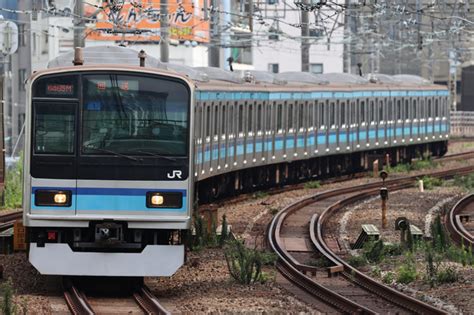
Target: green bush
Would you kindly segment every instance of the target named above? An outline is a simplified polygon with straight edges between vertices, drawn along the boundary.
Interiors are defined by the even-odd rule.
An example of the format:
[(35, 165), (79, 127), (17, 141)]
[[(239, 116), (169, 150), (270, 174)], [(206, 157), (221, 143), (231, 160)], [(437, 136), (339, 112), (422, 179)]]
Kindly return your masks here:
[(418, 178), (416, 183), (415, 184), (416, 187), (418, 187), (418, 181), (421, 179), (423, 181), (424, 189), (427, 190), (431, 190), (435, 187), (438, 187), (443, 185), (443, 180), (439, 178), (428, 176), (423, 176), (422, 178)]
[(410, 167), (410, 170), (419, 170), (433, 168), (434, 166), (434, 165), (431, 159), (427, 159), (418, 160), (413, 162), (412, 163)]
[(444, 252), (448, 247), (449, 245), (449, 240), (448, 236), (447, 236), (442, 223), (440, 215), (439, 215), (435, 218), (435, 222), (431, 225), (431, 230), (433, 247), (440, 251)]
[(389, 173), (407, 173), (411, 171), (411, 167), (410, 164), (397, 164), (397, 165), (392, 167), (392, 166), (387, 167), (386, 170)]
[(469, 191), (474, 190), (474, 174), (470, 173), (472, 174), (470, 174), (463, 176), (456, 176), (454, 179), (454, 185), (460, 187), (461, 187)]
[(253, 195), (254, 200), (255, 199), (259, 199), (268, 197), (270, 195), (266, 192), (262, 191), (259, 191), (257, 192)]
[(382, 280), (384, 283), (389, 284), (393, 283), (393, 282), (395, 278), (395, 274), (392, 272), (388, 272), (383, 276)]
[(385, 243), (384, 246), (384, 255), (387, 256), (398, 256), (402, 254), (403, 252), (402, 247), (398, 244)]
[(448, 267), (442, 269), (437, 272), (436, 279), (437, 283), (441, 284), (448, 283), (452, 283), (458, 281), (459, 276), (458, 275), (457, 271), (452, 267)]
[(227, 239), (228, 237), (228, 226), (227, 221), (225, 213), (222, 217), (222, 227), (221, 234), (219, 240), (219, 246), (222, 247)]
[(358, 255), (360, 256), (350, 256), (347, 261), (351, 266), (356, 268), (364, 266), (367, 264), (367, 260), (366, 259), (363, 255)]
[(2, 298), (1, 308), (2, 314), (7, 315), (11, 315), (16, 314), (16, 309), (13, 301), (13, 297), (14, 293), (13, 286), (11, 279), (7, 279), (9, 280), (7, 281), (1, 285), (0, 290), (2, 291), (2, 295), (3, 299)]
[(371, 242), (367, 242), (364, 247), (363, 250), (364, 255), (369, 262), (373, 263), (377, 263), (383, 260), (384, 256), (384, 245), (382, 240), (377, 240), (379, 241)]
[(398, 273), (397, 282), (404, 284), (407, 284), (412, 282), (416, 279), (417, 275), (416, 268), (413, 264), (404, 264), (398, 269)]
[(305, 183), (304, 186), (305, 189), (313, 189), (320, 188), (321, 186), (320, 181), (312, 181)]
[(261, 269), (264, 264), (274, 264), (276, 260), (276, 256), (261, 252), (256, 249), (247, 248), (241, 241), (228, 241), (224, 249), (225, 257), (230, 274), (237, 282), (244, 284), (250, 284), (262, 281), (262, 277), (265, 278), (262, 274), (262, 270)]
[(5, 186), (5, 207), (9, 209), (22, 207), (23, 178), (23, 155), (21, 154), (19, 160), (14, 167), (6, 171)]

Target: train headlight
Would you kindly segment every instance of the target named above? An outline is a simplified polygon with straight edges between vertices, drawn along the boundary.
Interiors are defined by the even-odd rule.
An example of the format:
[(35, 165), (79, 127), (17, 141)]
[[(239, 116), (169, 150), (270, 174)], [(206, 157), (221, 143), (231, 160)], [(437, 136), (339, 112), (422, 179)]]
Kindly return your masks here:
[(54, 202), (58, 204), (65, 204), (67, 201), (67, 195), (63, 193), (56, 193), (54, 196)]
[(147, 192), (146, 205), (149, 208), (181, 208), (183, 203), (183, 194), (180, 192), (161, 192), (158, 191), (154, 192)]
[(35, 206), (50, 206), (67, 207), (71, 206), (72, 197), (72, 192), (68, 190), (35, 190)]
[(164, 197), (161, 195), (156, 194), (152, 196), (150, 202), (151, 200), (151, 205), (155, 206), (159, 206), (164, 204)]

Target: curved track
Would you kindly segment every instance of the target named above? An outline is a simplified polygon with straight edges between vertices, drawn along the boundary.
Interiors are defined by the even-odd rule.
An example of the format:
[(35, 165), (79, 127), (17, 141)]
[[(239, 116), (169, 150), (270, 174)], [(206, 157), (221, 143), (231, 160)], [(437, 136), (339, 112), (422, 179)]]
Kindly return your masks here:
[[(380, 183), (372, 183), (359, 186), (345, 188), (319, 193), (296, 203), (284, 209), (275, 216), (269, 227), (269, 241), (272, 248), (279, 256), (278, 268), (284, 276), (316, 298), (329, 304), (336, 309), (344, 313), (360, 313), (364, 314), (389, 313), (445, 314), (445, 312), (401, 293), (373, 280), (353, 268), (338, 256), (338, 246), (336, 236), (324, 235), (325, 227), (325, 220), (332, 214), (347, 204), (379, 194)], [(428, 175), (446, 179), (458, 175), (474, 172), (474, 166), (469, 166), (446, 171), (433, 172), (386, 181), (386, 185), (391, 191), (411, 187), (418, 176)], [(327, 270), (327, 276), (319, 274), (320, 269), (305, 263), (309, 258), (322, 257), (330, 262)], [(333, 277), (340, 273), (343, 277)]]
[(469, 194), (456, 203), (456, 205), (446, 214), (445, 219), (445, 225), (452, 239), (457, 245), (471, 248), (471, 250), (474, 250), (474, 194)]

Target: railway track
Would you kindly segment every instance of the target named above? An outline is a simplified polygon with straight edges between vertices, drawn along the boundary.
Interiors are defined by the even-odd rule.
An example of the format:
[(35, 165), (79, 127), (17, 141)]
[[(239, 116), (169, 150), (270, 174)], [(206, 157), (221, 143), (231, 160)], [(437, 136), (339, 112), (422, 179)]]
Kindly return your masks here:
[[(379, 194), (380, 182), (322, 192), (295, 203), (279, 212), (274, 218), (269, 227), (269, 244), (279, 257), (278, 268), (285, 277), (317, 299), (326, 302), (341, 313), (374, 314), (378, 313), (387, 314), (445, 314), (445, 312), (401, 293), (370, 278), (353, 268), (339, 256), (337, 237), (333, 235), (325, 235), (325, 223), (328, 218), (344, 206)], [(392, 191), (412, 187), (417, 177), (427, 175), (446, 179), (474, 172), (474, 166), (469, 166), (446, 171), (432, 172), (385, 181), (385, 186)], [(321, 268), (314, 267), (307, 261), (318, 257), (328, 260), (327, 275), (321, 272)]]
[(445, 216), (445, 225), (450, 235), (452, 240), (459, 246), (469, 247), (474, 250), (474, 194), (469, 194), (456, 203)]
[(134, 289), (132, 294), (120, 298), (92, 297), (88, 297), (79, 287), (75, 285), (69, 280), (64, 280), (64, 298), (69, 309), (73, 315), (117, 314), (137, 314), (160, 315), (166, 315), (171, 314), (160, 303), (158, 300), (145, 285), (142, 285), (138, 288)]
[(16, 221), (22, 218), (22, 211), (18, 211), (14, 212), (3, 215), (0, 216), (0, 232), (6, 231), (7, 230), (13, 227), (15, 222)]

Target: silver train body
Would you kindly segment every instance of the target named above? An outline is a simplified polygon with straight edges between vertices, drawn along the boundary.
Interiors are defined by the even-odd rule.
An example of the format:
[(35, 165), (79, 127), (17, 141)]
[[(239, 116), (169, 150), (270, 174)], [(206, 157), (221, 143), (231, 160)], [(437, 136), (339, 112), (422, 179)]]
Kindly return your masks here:
[[(367, 168), (371, 159), (389, 154), (391, 164), (421, 153), (445, 154), (449, 131), (448, 92), (446, 88), (430, 84), (418, 78), (381, 76), (376, 83), (349, 75), (314, 76), (309, 74), (291, 73), (277, 75), (255, 72), (243, 79), (235, 74), (212, 68), (194, 68), (160, 63), (152, 58), (146, 59), (147, 68), (106, 64), (105, 60), (138, 65), (137, 53), (124, 48), (111, 47), (85, 48), (85, 66), (63, 68), (73, 59), (71, 54), (61, 57), (51, 64), (51, 69), (34, 74), (28, 83), (29, 98), (25, 147), (24, 223), (28, 230), (30, 262), (43, 274), (124, 276), (165, 276), (173, 274), (184, 262), (183, 231), (189, 229), (194, 197), (206, 200), (256, 189)], [(44, 140), (51, 131), (40, 124), (56, 105), (59, 112), (68, 112), (67, 103), (77, 107), (72, 119), (78, 131), (72, 135), (74, 143), (66, 153), (76, 158), (71, 160), (61, 154), (48, 152)], [(59, 75), (73, 75), (78, 85), (77, 95), (66, 97), (60, 94), (69, 91), (67, 76), (55, 81), (49, 78)], [(58, 138), (63, 140), (66, 126), (53, 126)], [(166, 80), (186, 88), (178, 91), (166, 86)], [(68, 207), (51, 204), (71, 197)], [(104, 100), (100, 93), (109, 91), (111, 101)], [(74, 167), (75, 171), (66, 176), (57, 175), (66, 172), (68, 167)], [(176, 150), (185, 143), (188, 151)], [(46, 78), (44, 87), (38, 84), (42, 78)], [(156, 208), (150, 205), (152, 201), (162, 205)], [(105, 83), (107, 75), (111, 76), (111, 83)], [(169, 201), (175, 207), (163, 207)], [(43, 91), (54, 93), (47, 98)], [(109, 109), (118, 104), (120, 109)], [(132, 115), (147, 117), (138, 119)]]

